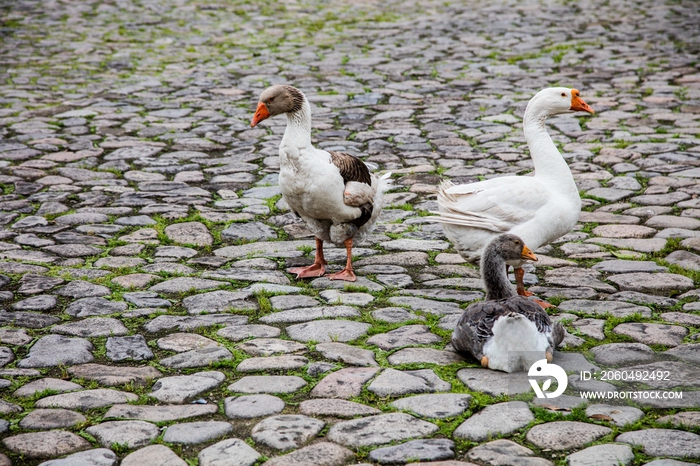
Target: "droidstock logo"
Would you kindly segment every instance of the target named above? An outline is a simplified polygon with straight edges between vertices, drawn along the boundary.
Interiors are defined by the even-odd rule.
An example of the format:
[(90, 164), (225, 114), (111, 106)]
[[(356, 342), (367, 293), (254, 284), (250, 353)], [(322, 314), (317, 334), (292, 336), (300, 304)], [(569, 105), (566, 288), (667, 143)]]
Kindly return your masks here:
[[(528, 376), (537, 376), (541, 377), (545, 376), (550, 377), (544, 381), (541, 388), (536, 379), (529, 379), (529, 382), (538, 398), (554, 398), (559, 396), (565, 392), (568, 383), (568, 379), (565, 371), (559, 365), (548, 363), (546, 359), (542, 359), (535, 362), (530, 368), (528, 372)], [(557, 382), (557, 389), (553, 392), (547, 392), (552, 383), (552, 376)]]

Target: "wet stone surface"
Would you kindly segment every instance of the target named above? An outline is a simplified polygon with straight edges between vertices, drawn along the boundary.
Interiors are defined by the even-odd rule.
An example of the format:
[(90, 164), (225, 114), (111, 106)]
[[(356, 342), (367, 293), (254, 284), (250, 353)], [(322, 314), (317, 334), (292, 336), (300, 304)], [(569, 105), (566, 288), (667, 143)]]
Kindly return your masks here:
[[(681, 450), (697, 459), (697, 419), (686, 409), (697, 408), (700, 240), (700, 73), (696, 35), (700, 13), (693, 2), (595, 1), (583, 9), (563, 2), (369, 2), (239, 2), (232, 6), (183, 0), (174, 8), (164, 0), (63, 2), (58, 9), (27, 0), (1, 4), (0, 135), (0, 385), (0, 465), (52, 466), (253, 465), (263, 455), (271, 466), (343, 466), (356, 463), (399, 464), (414, 460), (444, 466), (479, 464), (627, 464), (634, 444), (646, 462), (669, 461)], [(578, 371), (593, 369), (671, 370), (683, 379), (684, 400), (650, 402), (640, 408), (602, 400), (585, 407), (588, 420), (543, 422), (529, 403), (533, 394), (526, 375), (489, 371), (451, 351), (450, 334), (467, 303), (484, 298), (477, 265), (466, 263), (427, 215), (437, 209), (436, 186), (445, 179), (459, 184), (532, 171), (533, 165), (521, 122), (529, 98), (553, 82), (576, 88), (597, 113), (550, 117), (546, 127), (570, 168), (583, 199), (579, 221), (573, 231), (536, 251), (540, 261), (526, 267), (526, 282), (539, 297), (559, 305), (546, 311), (569, 331), (554, 360), (571, 376), (566, 395), (534, 404), (568, 416), (585, 384)], [(287, 270), (312, 263), (315, 244), (310, 231), (280, 197), (280, 144), (286, 121), (281, 115), (249, 127), (261, 90), (275, 84), (294, 84), (306, 93), (312, 113), (311, 140), (317, 148), (348, 152), (393, 175), (377, 225), (364, 242), (353, 245), (357, 282), (297, 278)], [(323, 243), (329, 272), (344, 266), (345, 248)], [(677, 380), (647, 383), (643, 389), (672, 389)], [(595, 387), (621, 391), (619, 384), (596, 380)], [(494, 428), (505, 438), (488, 441)], [(613, 440), (609, 428), (626, 430)]]

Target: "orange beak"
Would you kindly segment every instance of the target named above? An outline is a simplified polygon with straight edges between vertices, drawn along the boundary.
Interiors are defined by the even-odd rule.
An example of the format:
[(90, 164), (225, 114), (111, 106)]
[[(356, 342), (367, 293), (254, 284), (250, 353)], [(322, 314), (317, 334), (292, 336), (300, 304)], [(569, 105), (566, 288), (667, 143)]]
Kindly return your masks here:
[(262, 121), (270, 117), (270, 114), (265, 104), (261, 102), (259, 102), (255, 113), (250, 125), (252, 127), (254, 127)]
[(572, 89), (572, 94), (571, 105), (570, 110), (575, 111), (584, 111), (593, 114), (595, 113), (593, 109), (582, 99), (580, 97), (580, 93), (577, 89)]
[(526, 259), (534, 261), (538, 260), (536, 256), (527, 246), (523, 245), (523, 248), (521, 254), (522, 259)]

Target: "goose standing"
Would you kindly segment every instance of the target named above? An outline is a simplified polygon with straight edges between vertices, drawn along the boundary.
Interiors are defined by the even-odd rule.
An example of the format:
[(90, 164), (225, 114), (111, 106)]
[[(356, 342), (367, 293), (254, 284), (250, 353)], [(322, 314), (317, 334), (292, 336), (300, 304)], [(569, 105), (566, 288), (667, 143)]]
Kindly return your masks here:
[(280, 162), (279, 185), (285, 200), (291, 210), (305, 221), (316, 237), (316, 250), (314, 263), (310, 266), (293, 268), (289, 272), (296, 273), (298, 278), (319, 277), (325, 274), (327, 263), (323, 254), (323, 243), (328, 240), (340, 247), (345, 246), (347, 255), (346, 266), (342, 271), (332, 274), (327, 278), (349, 281), (357, 280), (352, 267), (352, 247), (355, 242), (361, 242), (373, 228), (382, 208), (383, 191), (387, 188), (390, 174), (386, 174), (380, 178), (371, 174), (367, 165), (357, 157), (346, 153), (326, 151), (314, 148), (311, 142), (311, 108), (304, 94), (293, 86), (285, 85), (275, 85), (263, 91), (250, 127), (268, 118), (282, 114), (287, 115), (287, 126), (280, 145)]
[(534, 254), (517, 235), (507, 234), (497, 237), (488, 244), (481, 258), (481, 272), (486, 291), (486, 300), (471, 304), (460, 317), (452, 336), (452, 345), (459, 353), (471, 355), (481, 362), (482, 367), (509, 372), (527, 370), (536, 361), (546, 358), (548, 362), (552, 361), (553, 349), (559, 345), (564, 338), (565, 332), (561, 324), (557, 322), (553, 325), (549, 317), (540, 305), (516, 293), (507, 277), (505, 266), (508, 261), (538, 260)]
[[(438, 191), (439, 217), (431, 217), (434, 221), (443, 222), (445, 233), (461, 256), (470, 261), (476, 261), (482, 254), (484, 247), (495, 237), (504, 233), (511, 233), (519, 236), (534, 249), (547, 244), (570, 231), (579, 219), (581, 203), (577, 188), (569, 168), (545, 128), (545, 121), (548, 116), (576, 111), (594, 112), (592, 108), (580, 98), (580, 92), (575, 89), (557, 87), (542, 90), (530, 100), (524, 113), (523, 128), (535, 169), (535, 176), (507, 176), (456, 186), (448, 181), (442, 183)], [(529, 297), (532, 293), (525, 291), (523, 280), (524, 272), (522, 268), (523, 260), (517, 259), (505, 263), (514, 267), (518, 294)]]

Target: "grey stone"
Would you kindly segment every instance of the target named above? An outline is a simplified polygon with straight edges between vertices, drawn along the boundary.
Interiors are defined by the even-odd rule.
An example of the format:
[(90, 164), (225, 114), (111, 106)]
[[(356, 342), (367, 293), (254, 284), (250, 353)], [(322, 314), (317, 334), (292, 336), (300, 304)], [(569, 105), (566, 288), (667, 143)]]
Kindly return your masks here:
[(341, 466), (356, 456), (353, 452), (341, 446), (328, 442), (318, 442), (294, 451), (286, 455), (272, 458), (265, 462), (265, 466)]
[(202, 404), (154, 406), (119, 404), (111, 407), (104, 416), (105, 419), (113, 418), (122, 419), (138, 419), (153, 422), (164, 422), (191, 418), (194, 417), (211, 415), (217, 412), (218, 408), (216, 404)]
[(84, 317), (106, 315), (124, 312), (128, 307), (126, 303), (118, 301), (110, 301), (101, 297), (90, 297), (76, 300), (69, 304), (65, 311), (65, 313), (74, 317)]
[(445, 393), (447, 394), (433, 394), (412, 396), (393, 401), (390, 405), (397, 409), (411, 412), (421, 417), (428, 418), (446, 418), (459, 416), (465, 412), (469, 407), (472, 396), (467, 394)]
[(402, 464), (406, 461), (420, 460), (431, 461), (449, 459), (455, 457), (454, 448), (454, 442), (447, 439), (430, 439), (426, 440), (413, 440), (400, 445), (375, 449), (370, 454), (371, 459), (382, 464)]
[(669, 355), (680, 359), (690, 363), (696, 364), (700, 364), (700, 344), (682, 344), (664, 352), (665, 355)]
[(700, 426), (700, 411), (685, 411), (670, 415), (664, 416), (656, 420), (656, 422), (662, 424), (666, 423), (670, 423), (675, 426), (696, 427)]
[(279, 328), (266, 325), (256, 324), (258, 325), (242, 325), (227, 327), (220, 329), (217, 333), (217, 335), (232, 341), (240, 341), (249, 338), (274, 338), (280, 335), (281, 332)]
[(586, 423), (567, 421), (557, 421), (537, 425), (530, 429), (526, 436), (527, 441), (541, 448), (549, 448), (556, 451), (567, 450), (580, 447), (612, 432), (611, 428)]
[(96, 364), (84, 364), (67, 369), (72, 376), (97, 381), (100, 385), (107, 386), (123, 385), (132, 382), (139, 384), (145, 384), (154, 379), (161, 376), (163, 374), (153, 367), (149, 366), (136, 367), (116, 366), (111, 366)]
[(166, 295), (177, 295), (181, 293), (188, 293), (194, 291), (198, 291), (216, 288), (223, 286), (223, 282), (212, 280), (189, 277), (183, 277), (179, 278), (173, 278), (157, 284), (149, 288), (150, 291)]
[(477, 391), (482, 391), (493, 396), (498, 396), (503, 394), (514, 395), (532, 392), (532, 388), (527, 381), (526, 374), (520, 372), (510, 373), (502, 373), (480, 368), (469, 368), (460, 370), (456, 373), (459, 379), (472, 390)]
[(252, 394), (265, 393), (293, 393), (307, 385), (307, 382), (297, 376), (246, 376), (228, 386), (228, 390), (235, 393), (248, 393)]
[(606, 466), (612, 464), (626, 466), (630, 464), (634, 459), (634, 454), (629, 446), (625, 445), (607, 444), (602, 445), (596, 445), (577, 452), (567, 456), (567, 461), (570, 466)]
[(198, 457), (200, 466), (253, 466), (261, 455), (242, 440), (235, 438), (221, 441), (199, 452)]
[(35, 407), (40, 408), (54, 408), (77, 409), (84, 410), (104, 407), (136, 400), (138, 396), (127, 392), (109, 389), (91, 389), (48, 396), (39, 400), (35, 403)]
[(233, 309), (257, 309), (257, 305), (243, 301), (253, 294), (245, 292), (234, 292), (219, 290), (211, 292), (190, 296), (184, 299), (182, 303), (187, 310), (189, 314), (196, 314), (222, 312), (227, 312)]
[[(173, 258), (178, 259), (185, 258), (189, 258), (193, 257), (197, 255), (197, 250), (192, 248), (177, 246), (160, 246), (156, 248), (155, 257), (160, 258)], [(151, 271), (153, 270), (144, 268), (145, 271)]]
[(627, 317), (638, 313), (644, 317), (651, 317), (651, 311), (648, 307), (635, 305), (627, 303), (621, 302), (582, 300), (577, 299), (565, 301), (559, 304), (558, 308), (563, 311), (571, 311), (602, 316), (608, 314), (618, 318)]
[(94, 348), (90, 342), (81, 338), (70, 338), (59, 335), (47, 335), (38, 340), (30, 349), (28, 356), (17, 363), (17, 366), (23, 368), (46, 367), (65, 365), (83, 364), (92, 361), (94, 358), (91, 352)]
[(412, 320), (425, 320), (425, 318), (403, 308), (395, 307), (389, 307), (376, 310), (372, 312), (372, 316), (374, 319), (391, 323), (400, 323)]
[(12, 308), (19, 311), (35, 310), (36, 311), (47, 311), (54, 308), (57, 304), (57, 300), (54, 296), (48, 295), (37, 295), (17, 302), (11, 306)]
[(378, 334), (371, 337), (367, 340), (368, 344), (376, 345), (381, 349), (386, 351), (410, 345), (423, 345), (441, 342), (443, 339), (430, 332), (427, 326), (423, 325), (407, 325), (383, 334)]
[(107, 421), (87, 428), (86, 431), (97, 439), (100, 444), (108, 449), (114, 443), (127, 446), (130, 449), (141, 447), (153, 442), (160, 433), (160, 429), (155, 425), (144, 421), (134, 420), (130, 421)]
[(679, 326), (660, 324), (636, 323), (624, 323), (615, 327), (613, 331), (618, 334), (626, 335), (641, 343), (648, 344), (657, 344), (667, 346), (678, 346), (688, 333), (686, 328)]
[(230, 423), (222, 421), (203, 421), (201, 422), (194, 422), (175, 424), (168, 427), (163, 437), (163, 441), (169, 443), (196, 444), (204, 443), (228, 435), (234, 429)]
[(455, 313), (461, 313), (462, 311), (457, 303), (437, 301), (428, 299), (405, 296), (398, 296), (389, 298), (389, 302), (396, 305), (403, 305), (408, 306), (413, 309), (439, 315)]
[(374, 379), (367, 389), (371, 392), (381, 396), (394, 396), (415, 393), (433, 393), (441, 391), (449, 391), (451, 388), (451, 384), (437, 377), (433, 371), (429, 369), (416, 370), (412, 371), (400, 371), (393, 369), (385, 369), (381, 374)]
[(83, 389), (83, 387), (78, 384), (68, 381), (52, 378), (43, 378), (25, 384), (14, 392), (14, 396), (24, 398), (29, 398), (34, 396), (35, 394), (49, 390), (53, 392), (64, 393)]
[(145, 330), (154, 333), (175, 328), (182, 331), (195, 329), (199, 327), (209, 327), (217, 325), (241, 325), (247, 323), (249, 317), (226, 314), (209, 314), (211, 315), (191, 316), (183, 316), (161, 315), (144, 325)]
[(477, 461), (492, 465), (503, 465), (544, 466), (552, 466), (553, 463), (543, 458), (534, 457), (534, 452), (529, 449), (509, 440), (499, 439), (470, 449), (467, 453), (467, 459)]
[(253, 372), (289, 371), (303, 367), (308, 363), (308, 359), (302, 356), (288, 355), (278, 356), (256, 357), (246, 359), (241, 362), (236, 368), (237, 371), (242, 373)]
[(609, 277), (608, 279), (616, 284), (623, 290), (664, 294), (668, 294), (679, 291), (685, 291), (694, 287), (693, 280), (682, 275), (666, 273), (639, 273), (632, 273), (620, 274)]
[(610, 295), (608, 299), (619, 301), (624, 301), (642, 304), (653, 304), (659, 306), (674, 306), (678, 303), (677, 299), (670, 298), (631, 291), (623, 291)]
[(652, 261), (613, 260), (608, 260), (597, 263), (593, 267), (593, 269), (606, 273), (620, 273), (643, 272), (665, 272), (669, 269), (658, 265)]
[(8, 324), (20, 327), (33, 328), (44, 328), (59, 322), (59, 319), (55, 317), (43, 315), (32, 312), (23, 312), (19, 311), (15, 312), (5, 312), (0, 309), (0, 324)]
[(230, 359), (233, 357), (230, 351), (225, 348), (217, 346), (209, 346), (195, 349), (159, 360), (161, 365), (177, 369), (186, 368), (205, 367), (214, 362)]
[(350, 418), (358, 416), (377, 414), (382, 413), (378, 409), (359, 403), (344, 400), (334, 399), (312, 399), (303, 401), (299, 406), (299, 409), (302, 414), (313, 416), (329, 416), (345, 418)]
[(108, 287), (93, 284), (89, 282), (79, 280), (75, 280), (62, 287), (55, 290), (56, 294), (73, 298), (83, 298), (90, 297), (107, 296), (111, 294), (111, 292)]
[(123, 337), (111, 337), (106, 340), (106, 357), (113, 361), (120, 361), (129, 359), (137, 361), (150, 359), (154, 357), (153, 353), (148, 347), (145, 338), (141, 335)]
[(591, 348), (596, 363), (606, 366), (618, 367), (633, 364), (653, 361), (656, 357), (653, 350), (646, 345), (639, 343), (609, 343)]
[(473, 415), (466, 420), (455, 429), (453, 435), (460, 438), (476, 441), (482, 441), (496, 435), (506, 435), (516, 431), (526, 426), (535, 419), (526, 402), (516, 401), (512, 402), (500, 403), (488, 406), (478, 413)]
[(335, 361), (341, 361), (347, 364), (359, 366), (374, 366), (378, 365), (375, 359), (375, 355), (372, 351), (354, 347), (347, 344), (332, 342), (316, 344), (316, 350), (325, 358)]
[(571, 323), (571, 326), (575, 328), (579, 332), (585, 335), (593, 338), (597, 340), (605, 340), (604, 328), (606, 320), (600, 319), (580, 319)]
[(446, 365), (463, 362), (465, 361), (460, 355), (454, 352), (440, 350), (429, 348), (404, 348), (390, 355), (387, 359), (389, 363), (393, 365), (418, 363), (423, 364), (428, 363)]
[(285, 407), (285, 402), (279, 398), (271, 395), (262, 394), (260, 395), (250, 395), (235, 397), (229, 397), (224, 400), (224, 407), (227, 417), (234, 419), (247, 419), (267, 416), (280, 413)]
[(31, 430), (45, 430), (61, 428), (69, 428), (87, 421), (86, 417), (71, 410), (61, 409), (37, 409), (27, 414), (18, 424), (22, 429)]
[(20, 329), (0, 328), (0, 343), (19, 346), (22, 346), (32, 341), (32, 337), (26, 334), (26, 330)]
[(183, 403), (188, 399), (193, 398), (214, 388), (221, 384), (226, 377), (223, 373), (216, 371), (208, 371), (206, 372), (200, 372), (189, 375), (176, 376), (161, 378), (153, 385), (151, 393), (149, 395), (164, 403)]
[(277, 238), (277, 234), (274, 229), (260, 222), (250, 222), (246, 223), (233, 223), (226, 229), (221, 232), (221, 238), (232, 241), (266, 241)]
[(595, 404), (587, 407), (586, 412), (586, 416), (599, 420), (607, 420), (608, 417), (612, 419), (612, 423), (619, 426), (624, 426), (628, 424), (631, 424), (644, 417), (644, 412), (637, 408), (630, 406), (613, 406), (602, 404)]
[(364, 336), (371, 325), (366, 323), (343, 320), (320, 320), (289, 326), (286, 330), (289, 337), (295, 340), (305, 342), (311, 341), (324, 342), (334, 341), (345, 342), (351, 341)]
[(112, 318), (95, 317), (56, 326), (52, 327), (52, 333), (66, 334), (66, 335), (86, 337), (93, 337), (115, 335), (119, 336), (126, 335), (129, 331), (119, 320)]
[(326, 424), (324, 422), (304, 415), (280, 415), (268, 417), (254, 426), (251, 432), (251, 436), (255, 442), (277, 450), (288, 450), (294, 448), (298, 448), (317, 436)]
[(122, 459), (120, 466), (141, 466), (145, 465), (182, 466), (187, 466), (186, 462), (177, 456), (174, 452), (164, 445), (152, 445), (140, 449), (128, 455)]
[(328, 432), (327, 437), (331, 441), (355, 448), (365, 446), (377, 445), (431, 435), (439, 429), (436, 425), (423, 421), (404, 413), (391, 413), (374, 416), (366, 417), (340, 422), (332, 426)]
[(105, 448), (99, 448), (76, 453), (75, 453), (64, 458), (51, 460), (42, 463), (38, 466), (112, 466), (116, 465), (118, 460), (116, 454), (110, 450)]
[(666, 256), (665, 260), (668, 262), (690, 270), (700, 271), (700, 256), (691, 252), (682, 250), (677, 250)]
[(174, 351), (179, 353), (201, 348), (212, 346), (219, 346), (219, 344), (215, 341), (200, 335), (192, 333), (174, 333), (157, 340), (157, 344), (159, 348), (167, 350)]
[(259, 321), (271, 324), (306, 322), (317, 319), (326, 319), (354, 317), (362, 316), (359, 310), (350, 306), (318, 306), (316, 307), (310, 307), (286, 310), (263, 316)]
[(312, 397), (327, 398), (335, 398), (348, 399), (360, 395), (363, 385), (373, 377), (380, 370), (377, 368), (346, 368), (332, 373), (323, 378), (311, 391)]
[(59, 430), (51, 430), (51, 431), (21, 434), (4, 438), (2, 441), (6, 448), (12, 452), (27, 458), (50, 458), (65, 455), (90, 448), (90, 444), (84, 439), (70, 432)]
[(292, 341), (273, 338), (260, 338), (248, 341), (239, 344), (237, 348), (251, 355), (258, 356), (269, 356), (280, 353), (284, 354), (306, 352), (308, 348), (305, 345)]
[(42, 293), (63, 283), (63, 279), (28, 273), (22, 276), (20, 280), (21, 287), (16, 292), (23, 294), (35, 294)]
[(634, 445), (641, 445), (643, 452), (650, 456), (678, 456), (680, 451), (686, 458), (700, 458), (700, 436), (694, 433), (671, 429), (647, 429), (635, 431), (626, 432), (616, 437), (614, 441)]

